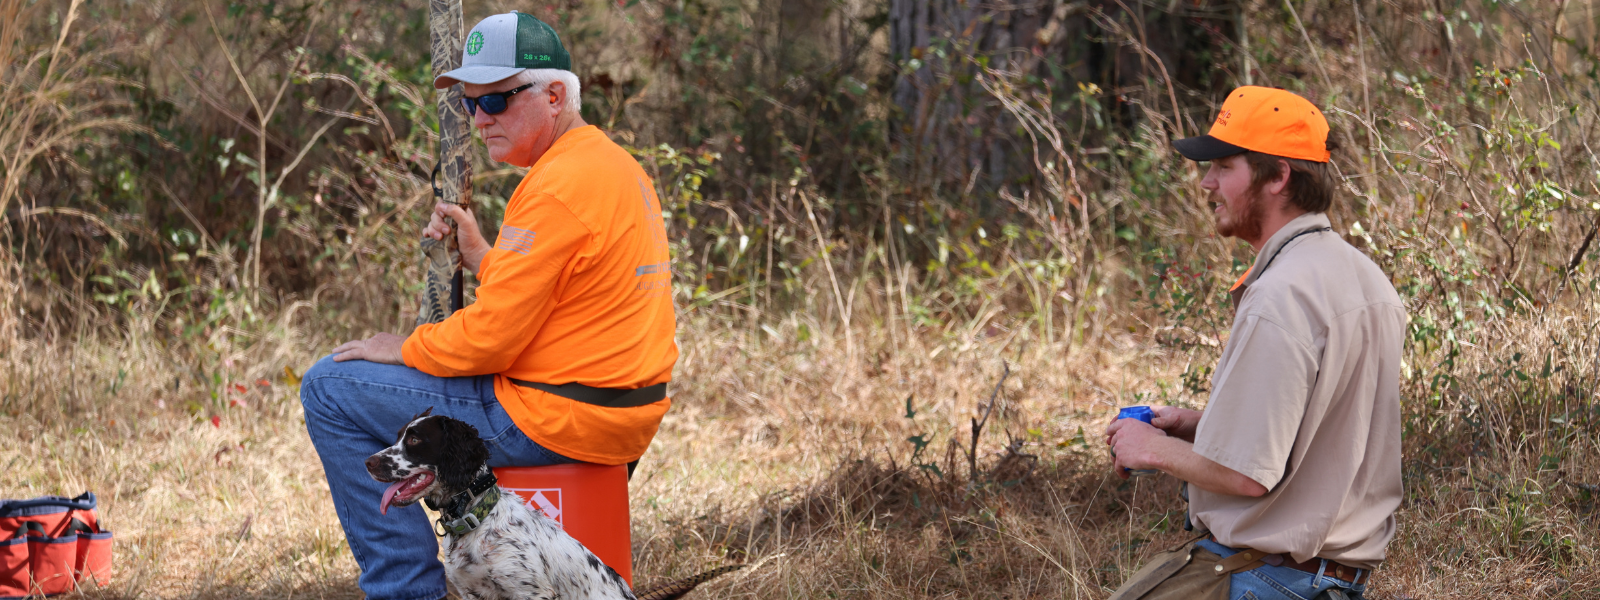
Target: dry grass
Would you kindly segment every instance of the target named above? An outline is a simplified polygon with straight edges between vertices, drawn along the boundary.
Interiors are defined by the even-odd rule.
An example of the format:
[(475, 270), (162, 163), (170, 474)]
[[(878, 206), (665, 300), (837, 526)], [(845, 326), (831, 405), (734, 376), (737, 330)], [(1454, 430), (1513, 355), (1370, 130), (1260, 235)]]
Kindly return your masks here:
[[(824, 595), (817, 586), (879, 587), (871, 570), (833, 583), (802, 575), (811, 566), (857, 544), (900, 546), (905, 540), (871, 540), (905, 518), (931, 528), (934, 506), (947, 503), (972, 525), (947, 523), (975, 534), (1013, 518), (979, 490), (970, 499), (943, 477), (907, 477), (884, 465), (906, 463), (909, 435), (926, 432), (943, 449), (945, 439), (990, 392), (1003, 355), (1018, 363), (980, 450), (986, 469), (1006, 432), (1036, 440), (1066, 440), (1080, 424), (1092, 433), (1117, 394), (1125, 397), (1150, 374), (1132, 345), (1083, 362), (1078, 374), (1063, 370), (1046, 349), (1017, 354), (1016, 337), (909, 346), (891, 356), (882, 330), (859, 336), (883, 359), (854, 367), (845, 365), (841, 342), (821, 336), (814, 343), (773, 343), (769, 333), (731, 330), (717, 319), (690, 319), (682, 338), (704, 340), (683, 349), (676, 403), (634, 483), (636, 541), (641, 579), (679, 575), (710, 560), (756, 560), (782, 551), (790, 554), (751, 576), (808, 582), (795, 593)], [(5, 410), (0, 425), (20, 433), (21, 444), (0, 451), (7, 475), (0, 487), (11, 497), (94, 490), (102, 496), (104, 518), (118, 533), (119, 570), (113, 597), (352, 595), (354, 568), (332, 512), (318, 462), (310, 455), (296, 396), (280, 372), (284, 365), (298, 370), (315, 357), (314, 347), (300, 347), (275, 361), (273, 344), (260, 344), (262, 356), (238, 357), (234, 369), (246, 391), (228, 386), (225, 406), (185, 406), (199, 390), (162, 349), (130, 340), (86, 337), (37, 345), (25, 342), (6, 355)], [(1045, 459), (1037, 471), (1066, 483), (1094, 453), (1033, 442), (1018, 449)], [(1029, 486), (1021, 518), (1050, 516), (1050, 501), (1082, 495)], [(931, 530), (916, 535), (917, 563), (945, 563), (943, 538)], [(877, 479), (892, 504), (906, 505), (904, 516), (884, 512), (875, 492), (852, 486)], [(773, 510), (782, 510), (785, 523), (768, 538), (760, 522)], [(1117, 483), (1096, 475), (1100, 503), (1113, 501)], [(1019, 569), (1048, 559), (1029, 549), (1015, 557)], [(929, 450), (948, 472), (966, 468), (936, 452)], [(905, 419), (905, 395), (914, 393), (917, 418)], [(833, 497), (850, 497), (844, 513), (829, 504)], [(852, 513), (880, 525), (857, 526)], [(793, 321), (774, 330), (793, 334)]]
[[(813, 338), (798, 342), (803, 315), (769, 322), (770, 332), (704, 313), (686, 316), (672, 410), (633, 483), (636, 570), (642, 584), (727, 562), (766, 561), (760, 569), (710, 586), (704, 597), (867, 598), (1103, 598), (1154, 547), (1180, 540), (1181, 506), (1170, 478), (1122, 481), (1111, 476), (1096, 436), (1115, 406), (1146, 402), (1180, 372), (1187, 357), (1134, 335), (1118, 335), (1070, 352), (999, 324), (953, 336), (861, 325), (853, 336), (862, 359), (850, 365), (841, 335), (812, 323)], [(357, 597), (355, 573), (283, 368), (305, 366), (332, 339), (311, 336), (264, 340), (230, 366), (245, 385), (192, 415), (182, 355), (134, 340), (85, 336), (43, 344), (25, 342), (6, 353), (0, 429), (16, 432), (21, 443), (0, 448), (7, 497), (99, 492), (106, 522), (118, 532), (118, 575), (111, 590), (90, 596), (120, 598)], [(1522, 445), (1498, 458), (1483, 456), (1463, 469), (1433, 469), (1408, 461), (1410, 498), (1400, 516), (1402, 528), (1374, 597), (1453, 598), (1483, 595), (1586, 597), (1600, 592), (1594, 498), (1572, 484), (1600, 480), (1593, 438), (1568, 441), (1559, 474), (1539, 468), (1540, 449)], [(992, 393), (1004, 359), (1013, 369), (978, 446), (979, 483), (971, 484), (965, 455), (971, 419)], [(917, 457), (907, 438), (921, 434), (933, 442)], [(1554, 553), (1540, 549), (1545, 533), (1558, 540)], [(1090, 443), (1072, 444), (1080, 426)], [(917, 414), (906, 418), (907, 395)]]

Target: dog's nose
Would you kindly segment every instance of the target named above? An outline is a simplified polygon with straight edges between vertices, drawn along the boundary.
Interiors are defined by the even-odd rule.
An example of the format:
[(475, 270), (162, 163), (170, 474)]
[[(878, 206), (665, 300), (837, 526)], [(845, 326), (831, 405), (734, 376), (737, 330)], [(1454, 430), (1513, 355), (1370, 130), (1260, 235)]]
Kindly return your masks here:
[(365, 460), (365, 466), (369, 473), (377, 473), (382, 461), (378, 455), (373, 455)]

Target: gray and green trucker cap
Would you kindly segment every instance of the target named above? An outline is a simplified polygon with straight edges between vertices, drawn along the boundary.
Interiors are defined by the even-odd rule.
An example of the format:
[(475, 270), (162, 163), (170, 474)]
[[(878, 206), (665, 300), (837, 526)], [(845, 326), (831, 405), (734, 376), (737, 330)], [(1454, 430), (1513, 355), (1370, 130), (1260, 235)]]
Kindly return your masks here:
[(571, 70), (571, 55), (563, 46), (554, 30), (547, 24), (528, 14), (513, 12), (488, 16), (474, 27), (465, 40), (461, 67), (436, 77), (434, 84), (439, 90), (459, 83), (488, 84), (500, 81), (527, 69), (550, 69)]

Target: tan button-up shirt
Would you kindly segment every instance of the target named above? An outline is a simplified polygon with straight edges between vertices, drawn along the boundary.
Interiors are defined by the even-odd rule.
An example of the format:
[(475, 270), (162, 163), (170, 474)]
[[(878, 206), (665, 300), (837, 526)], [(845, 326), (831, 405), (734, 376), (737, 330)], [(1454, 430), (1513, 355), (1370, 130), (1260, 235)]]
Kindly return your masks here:
[(1302, 214), (1271, 237), (1261, 250), (1237, 298), (1234, 324), (1213, 377), (1211, 397), (1198, 426), (1194, 447), (1196, 453), (1253, 479), (1270, 491), (1260, 498), (1216, 494), (1190, 487), (1192, 520), (1208, 527), (1222, 544), (1291, 555), (1297, 562), (1319, 557), (1358, 567), (1375, 568), (1385, 557), (1385, 547), (1395, 532), (1394, 513), (1402, 499), (1399, 377), (1406, 316), (1400, 298), (1381, 270), (1365, 255), (1330, 230), (1325, 214)]

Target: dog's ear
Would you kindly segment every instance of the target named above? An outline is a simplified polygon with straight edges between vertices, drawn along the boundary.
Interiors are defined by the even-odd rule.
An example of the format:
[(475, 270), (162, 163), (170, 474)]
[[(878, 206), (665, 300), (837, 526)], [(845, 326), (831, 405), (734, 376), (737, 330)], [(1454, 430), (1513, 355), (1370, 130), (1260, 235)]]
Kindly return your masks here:
[(486, 463), (489, 458), (489, 452), (475, 427), (459, 420), (446, 418), (440, 419), (442, 427), (442, 451), (439, 457), (438, 475), (446, 487), (461, 490), (468, 488), (476, 476), (478, 469)]
[(430, 416), (433, 407), (430, 406), (422, 412), (418, 414), (411, 419), (413, 422), (424, 417)]

